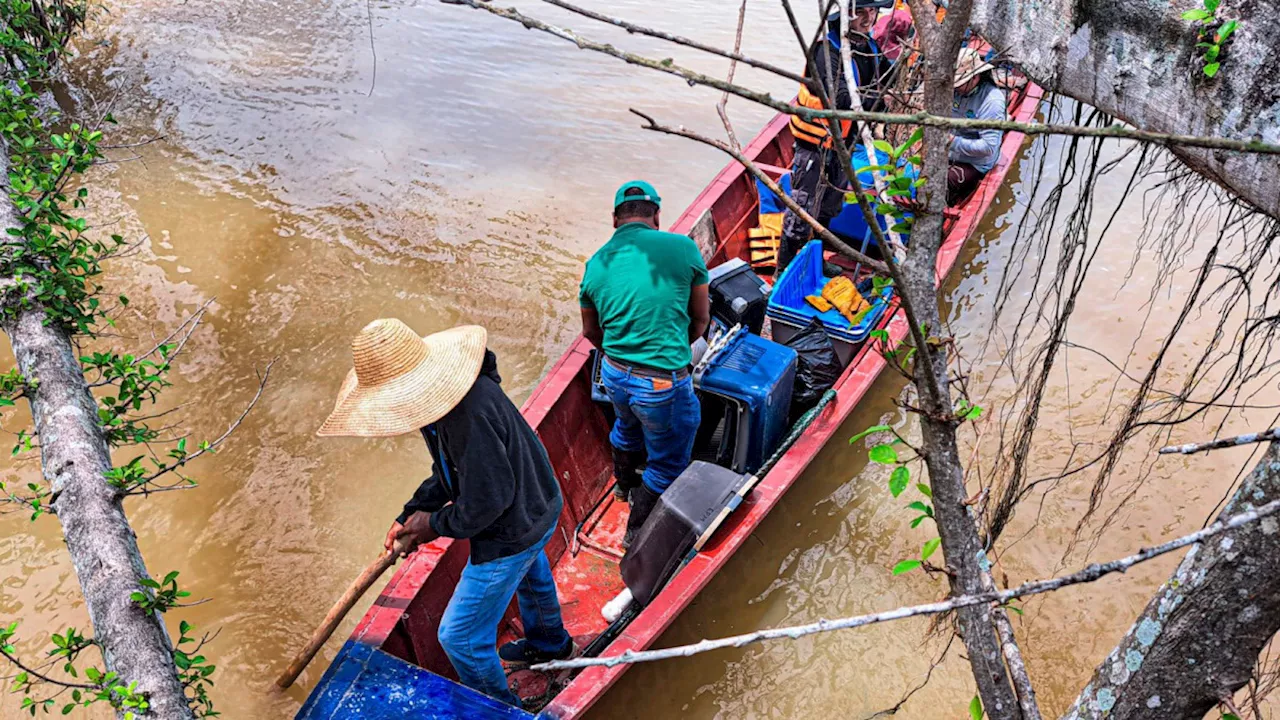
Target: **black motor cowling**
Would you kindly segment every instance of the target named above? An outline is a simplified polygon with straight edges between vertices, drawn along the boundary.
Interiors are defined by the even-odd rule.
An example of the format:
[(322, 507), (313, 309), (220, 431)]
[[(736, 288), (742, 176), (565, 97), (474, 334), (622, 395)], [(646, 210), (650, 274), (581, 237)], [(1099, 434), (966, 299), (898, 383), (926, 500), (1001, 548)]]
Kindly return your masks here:
[(661, 496), (658, 503), (628, 549), (621, 563), (622, 578), (638, 603), (646, 606), (662, 588), (699, 537), (715, 522), (722, 510), (737, 500), (738, 491), (749, 477), (710, 463), (695, 460)]

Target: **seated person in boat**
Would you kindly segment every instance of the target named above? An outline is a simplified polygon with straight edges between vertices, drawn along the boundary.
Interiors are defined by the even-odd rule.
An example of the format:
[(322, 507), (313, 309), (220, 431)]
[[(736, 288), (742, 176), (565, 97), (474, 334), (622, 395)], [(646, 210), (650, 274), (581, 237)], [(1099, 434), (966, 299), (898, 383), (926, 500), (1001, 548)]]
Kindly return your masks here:
[(688, 467), (701, 414), (690, 376), (691, 343), (705, 334), (711, 320), (707, 268), (696, 244), (687, 236), (659, 231), (660, 198), (649, 182), (634, 181), (623, 184), (615, 193), (612, 238), (587, 261), (580, 292), (583, 335), (603, 351), (602, 378), (617, 415), (610, 434), (618, 499), (632, 504), (623, 546), (628, 545), (657, 503), (660, 495)]
[[(947, 179), (948, 205), (955, 205), (970, 195), (999, 159), (1003, 132), (997, 129), (957, 129), (952, 132), (949, 158), (950, 162)], [(988, 120), (1003, 120), (1006, 116), (1006, 100), (1004, 92), (993, 82), (991, 73), (993, 66), (985, 61), (979, 51), (969, 47), (961, 48), (956, 73), (952, 117)]]
[[(435, 467), (392, 524), (385, 541), (386, 550), (406, 555), (439, 536), (470, 539), (470, 556), (439, 625), (438, 638), (463, 684), (518, 708), (521, 703), (510, 690), (500, 658), (521, 664), (570, 657), (574, 643), (564, 628), (552, 572), (544, 547), (553, 535), (563, 503), (558, 482), (540, 440), (501, 388), (495, 355), (486, 349), (486, 330), (479, 326), (463, 326), (421, 338), (400, 320), (386, 319), (369, 323), (353, 341), (354, 370), (347, 376), (334, 410), (319, 431), (322, 436), (384, 437), (421, 432)], [(496, 649), (497, 628), (515, 594), (527, 637)]]
[[(843, 205), (845, 176), (829, 134), (829, 122), (825, 119), (806, 120), (793, 114), (790, 119), (790, 130), (796, 142), (791, 171), (792, 199), (825, 226), (841, 211)], [(870, 35), (880, 9), (893, 6), (893, 0), (850, 0), (851, 15), (847, 40), (850, 44), (854, 80), (860, 93), (862, 110), (876, 111), (884, 109), (881, 84), (891, 67)], [(852, 95), (841, 66), (840, 14), (836, 11), (828, 19), (828, 34), (818, 41), (811, 54), (818, 69), (823, 87), (838, 109), (852, 109)], [(812, 229), (805, 221), (788, 209), (785, 213), (776, 269), (779, 275), (809, 239)], [(802, 83), (796, 101), (799, 106), (823, 110), (823, 100)], [(838, 125), (848, 146), (854, 130), (852, 121), (841, 120)]]

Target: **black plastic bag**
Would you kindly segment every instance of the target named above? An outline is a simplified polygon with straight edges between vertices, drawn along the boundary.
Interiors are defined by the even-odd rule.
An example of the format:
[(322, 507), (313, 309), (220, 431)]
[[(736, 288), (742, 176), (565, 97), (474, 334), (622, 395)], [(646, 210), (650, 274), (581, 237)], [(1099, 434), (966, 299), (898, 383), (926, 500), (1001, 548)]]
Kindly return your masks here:
[(796, 351), (799, 356), (793, 390), (790, 416), (793, 421), (820, 401), (825, 392), (833, 387), (843, 370), (835, 349), (820, 320), (814, 317), (806, 328), (788, 340), (785, 345)]

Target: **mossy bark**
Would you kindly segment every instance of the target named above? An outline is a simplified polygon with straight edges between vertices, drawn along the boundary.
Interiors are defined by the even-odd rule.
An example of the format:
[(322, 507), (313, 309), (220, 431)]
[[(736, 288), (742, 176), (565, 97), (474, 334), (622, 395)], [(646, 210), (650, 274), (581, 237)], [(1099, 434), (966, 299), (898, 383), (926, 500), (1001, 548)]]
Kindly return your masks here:
[[(1280, 522), (1272, 516), (1191, 547), (1181, 564), (1148, 604), (1124, 638), (1100, 666), (1067, 715), (1065, 720), (1150, 718), (1199, 720), (1224, 698), (1229, 698), (1248, 681), (1260, 651), (1280, 628)], [(1280, 499), (1280, 444), (1273, 444), (1219, 516), (1220, 520)]]
[[(1122, 0), (976, 0), (971, 25), (1043, 86), (1084, 102), (1144, 130), (1280, 143), (1280, 4), (1274, 0), (1223, 0), (1216, 14), (1220, 21), (1237, 20), (1240, 25), (1223, 52), (1217, 77), (1205, 77), (1200, 49), (1196, 48), (1198, 23), (1181, 19), (1181, 12), (1202, 6), (1197, 0), (1127, 2)], [(1280, 217), (1280, 157), (1178, 147), (1173, 152), (1191, 168), (1222, 185), (1274, 217)]]

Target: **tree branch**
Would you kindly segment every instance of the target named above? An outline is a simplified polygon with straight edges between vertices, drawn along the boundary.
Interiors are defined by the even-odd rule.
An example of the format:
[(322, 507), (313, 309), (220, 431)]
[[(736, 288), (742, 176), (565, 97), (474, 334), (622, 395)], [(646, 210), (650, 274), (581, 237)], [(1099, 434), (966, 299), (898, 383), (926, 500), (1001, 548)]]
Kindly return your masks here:
[(1268, 442), (1280, 440), (1280, 428), (1273, 428), (1265, 431), (1220, 439), (1207, 442), (1168, 446), (1160, 449), (1158, 454), (1192, 454), (1200, 452), (1263, 442)]
[[(739, 53), (739, 47), (736, 43), (733, 51), (728, 51), (690, 39), (642, 26), (617, 18), (597, 13), (561, 0), (542, 0), (547, 3), (591, 19), (625, 29), (630, 33), (649, 36), (725, 58), (767, 71), (784, 78), (800, 83), (805, 83), (805, 78), (792, 72), (767, 62), (756, 60)], [(739, 14), (740, 19), (745, 11), (745, 2)], [(732, 83), (732, 70), (728, 82)], [(741, 38), (741, 29), (737, 37)]]
[(836, 630), (849, 629), (912, 617), (941, 614), (962, 608), (991, 603), (1005, 603), (1012, 599), (1051, 592), (1075, 585), (1093, 582), (1112, 574), (1125, 572), (1134, 566), (1280, 512), (1280, 499), (1238, 514), (1206, 528), (1110, 562), (1090, 565), (1072, 574), (1028, 582), (1011, 589), (954, 597), (949, 600), (898, 608), (893, 610), (832, 620), (821, 619), (815, 623), (765, 630), (663, 649), (636, 652), (629, 650), (619, 655), (554, 661), (531, 666), (535, 670), (546, 671), (601, 666), (609, 667), (679, 657), (687, 657), (723, 648), (740, 647), (760, 641), (786, 638), (793, 639)]
[(812, 227), (822, 239), (843, 254), (881, 274), (888, 274), (888, 268), (883, 262), (873, 259), (849, 246), (832, 233), (796, 203), (765, 173), (752, 161), (743, 154), (721, 141), (698, 134), (682, 127), (676, 128), (660, 125), (650, 116), (633, 108), (629, 110), (646, 121), (644, 129), (686, 138), (714, 147), (730, 155), (773, 192), (784, 205)]
[(923, 112), (907, 114), (871, 112), (856, 110), (811, 109), (775, 99), (770, 95), (699, 73), (676, 64), (669, 59), (657, 60), (619, 49), (579, 35), (572, 30), (551, 25), (510, 8), (499, 8), (474, 0), (452, 0), (449, 4), (456, 4), (478, 9), (565, 40), (583, 49), (605, 54), (635, 65), (683, 78), (692, 85), (701, 85), (727, 92), (788, 115), (796, 115), (809, 120), (834, 118), (886, 124), (902, 124), (954, 129), (996, 129), (1021, 132), (1029, 136), (1050, 135), (1127, 139), (1169, 147), (1192, 147), (1262, 154), (1280, 154), (1280, 145), (1257, 141), (1151, 132), (1115, 125), (1104, 127), (1088, 127), (1072, 125), (1028, 123), (1004, 120), (987, 120), (945, 117)]
[(53, 678), (23, 664), (16, 656), (5, 651), (3, 647), (0, 647), (0, 654), (21, 671), (46, 683), (57, 686), (70, 689), (81, 689), (95, 691), (101, 690), (101, 686), (63, 681)]
[(263, 373), (259, 375), (259, 384), (254, 396), (236, 420), (230, 424), (223, 434), (216, 439), (195, 452), (158, 469), (153, 473), (144, 477), (139, 483), (140, 489), (130, 491), (125, 495), (145, 495), (150, 493), (172, 488), (163, 488), (149, 489), (145, 486), (167, 473), (172, 472), (196, 459), (207, 452), (212, 452), (219, 446), (240, 426), (259, 400), (265, 388), (272, 367), (276, 361), (274, 357), (267, 365)]
[[(722, 95), (721, 99), (716, 107), (718, 114), (722, 121), (731, 147), (737, 151), (741, 151), (741, 146), (727, 113), (727, 102), (730, 94), (726, 91)], [(745, 18), (746, 0), (742, 0), (739, 10), (734, 49), (735, 54), (740, 48)], [(732, 83), (737, 64), (737, 59), (731, 61), (726, 81)]]

